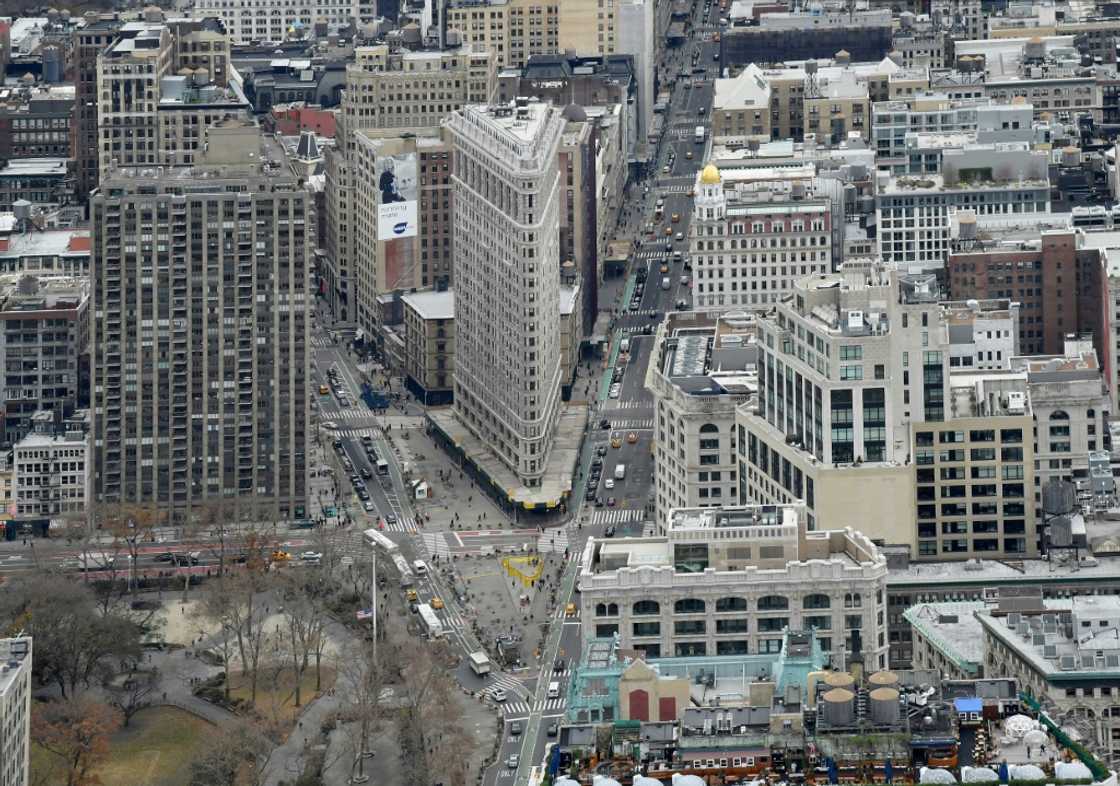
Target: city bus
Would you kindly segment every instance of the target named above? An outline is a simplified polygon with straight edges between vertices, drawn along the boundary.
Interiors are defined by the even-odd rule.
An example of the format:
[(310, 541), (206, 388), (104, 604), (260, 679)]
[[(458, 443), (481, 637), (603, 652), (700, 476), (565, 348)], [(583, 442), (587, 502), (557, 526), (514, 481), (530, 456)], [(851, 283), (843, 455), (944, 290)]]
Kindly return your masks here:
[(367, 545), (372, 546), (379, 547), (391, 555), (398, 553), (399, 549), (396, 543), (382, 533), (375, 529), (368, 529), (363, 532)]

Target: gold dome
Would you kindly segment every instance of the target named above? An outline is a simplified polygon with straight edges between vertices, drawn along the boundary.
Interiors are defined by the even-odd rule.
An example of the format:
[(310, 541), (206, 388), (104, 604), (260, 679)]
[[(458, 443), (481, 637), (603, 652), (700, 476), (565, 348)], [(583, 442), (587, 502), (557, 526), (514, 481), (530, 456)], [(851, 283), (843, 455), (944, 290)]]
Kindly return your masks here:
[(709, 163), (703, 170), (701, 178), (702, 184), (709, 185), (717, 185), (722, 181), (717, 167), (713, 164)]

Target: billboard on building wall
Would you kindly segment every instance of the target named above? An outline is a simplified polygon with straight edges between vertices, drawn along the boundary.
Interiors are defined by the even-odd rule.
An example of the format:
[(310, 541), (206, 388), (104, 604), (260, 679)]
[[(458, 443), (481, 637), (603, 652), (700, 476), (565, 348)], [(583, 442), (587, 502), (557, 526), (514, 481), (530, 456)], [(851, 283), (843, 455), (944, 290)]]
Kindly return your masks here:
[(397, 155), (382, 155), (375, 160), (375, 174), (379, 191), (378, 206), (378, 238), (383, 241), (414, 237), (418, 234), (418, 220), (417, 197), (418, 175), (417, 157), (415, 152)]

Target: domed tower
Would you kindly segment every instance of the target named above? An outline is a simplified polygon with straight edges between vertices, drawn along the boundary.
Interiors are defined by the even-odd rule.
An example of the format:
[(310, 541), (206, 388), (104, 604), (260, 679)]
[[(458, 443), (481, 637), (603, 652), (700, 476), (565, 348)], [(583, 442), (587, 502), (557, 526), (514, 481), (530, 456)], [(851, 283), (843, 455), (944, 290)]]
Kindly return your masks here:
[(721, 175), (717, 167), (710, 162), (701, 172), (695, 202), (695, 217), (702, 221), (718, 220), (722, 221), (725, 216), (726, 203)]

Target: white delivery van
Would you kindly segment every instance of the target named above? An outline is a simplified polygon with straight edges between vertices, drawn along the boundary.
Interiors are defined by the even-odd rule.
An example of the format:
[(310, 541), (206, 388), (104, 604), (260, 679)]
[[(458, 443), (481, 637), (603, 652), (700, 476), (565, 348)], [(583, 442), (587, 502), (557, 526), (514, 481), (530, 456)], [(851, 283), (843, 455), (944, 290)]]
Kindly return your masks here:
[(548, 686), (547, 698), (558, 698), (560, 695), (560, 683), (557, 681), (551, 681)]
[(427, 574), (427, 567), (424, 561), (420, 560), (415, 560), (413, 563), (413, 570), (416, 575), (421, 576)]
[(626, 468), (625, 464), (616, 464), (614, 475), (615, 479), (619, 481), (624, 480), (625, 476)]

